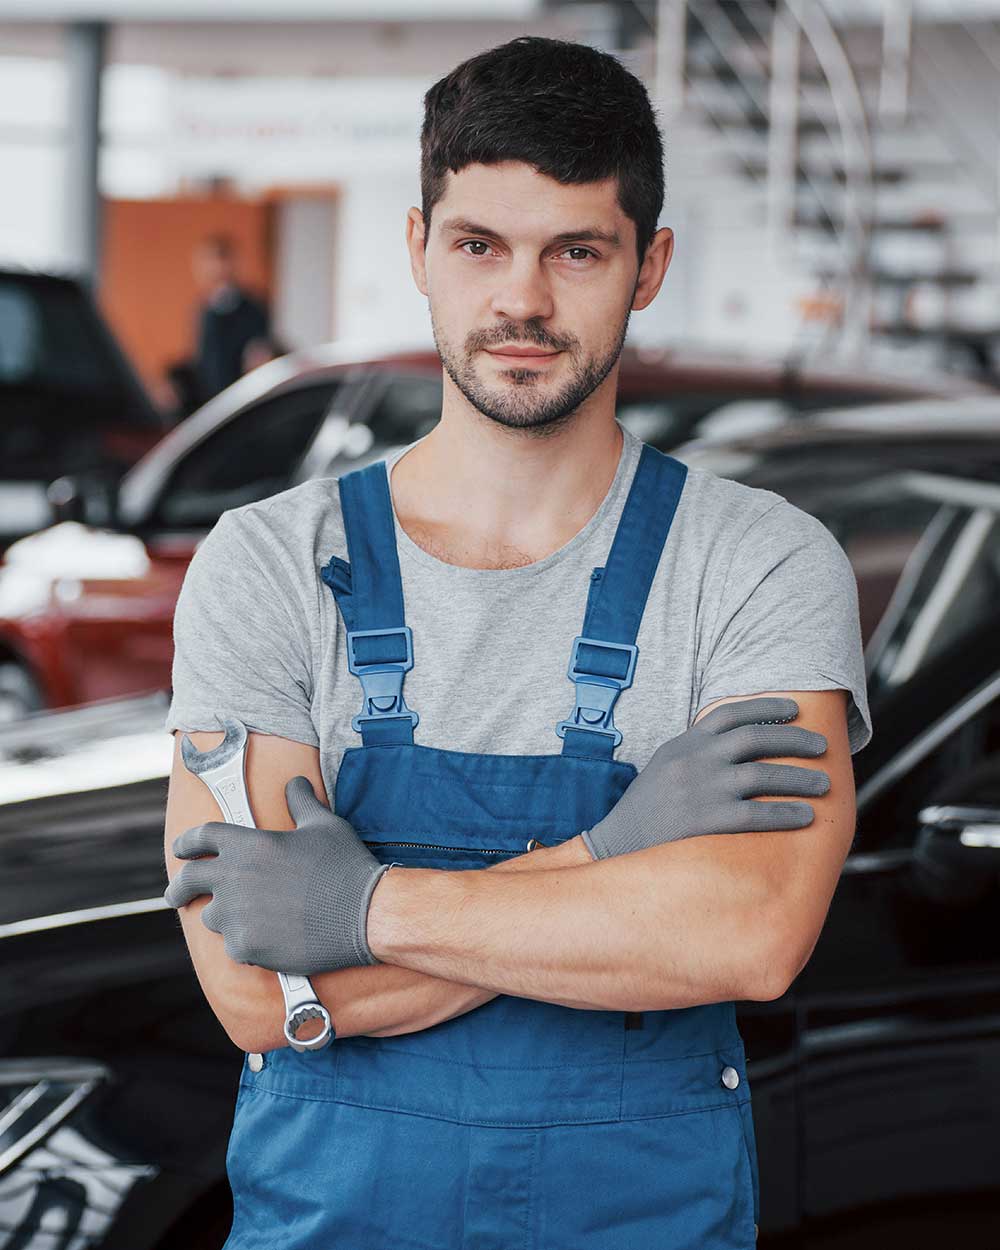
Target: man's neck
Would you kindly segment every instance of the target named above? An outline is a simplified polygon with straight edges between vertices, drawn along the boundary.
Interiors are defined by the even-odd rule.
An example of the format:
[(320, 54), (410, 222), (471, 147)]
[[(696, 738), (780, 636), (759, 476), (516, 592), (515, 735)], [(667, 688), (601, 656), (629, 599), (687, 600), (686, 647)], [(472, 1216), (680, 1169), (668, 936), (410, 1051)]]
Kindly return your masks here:
[(566, 544), (593, 516), (608, 493), (622, 454), (623, 435), (612, 414), (580, 414), (559, 430), (543, 438), (500, 426), (483, 418), (470, 420), (468, 414), (443, 415), (440, 424), (392, 467), (391, 492), (399, 522), (415, 543), (447, 562), (475, 568), (514, 567), (537, 561)]

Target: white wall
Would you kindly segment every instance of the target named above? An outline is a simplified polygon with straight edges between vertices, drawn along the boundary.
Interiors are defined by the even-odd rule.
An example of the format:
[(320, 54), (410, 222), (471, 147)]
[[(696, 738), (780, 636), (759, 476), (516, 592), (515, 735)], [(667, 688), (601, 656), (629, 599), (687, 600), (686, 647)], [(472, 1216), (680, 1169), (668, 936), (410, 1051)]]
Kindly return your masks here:
[(276, 276), (272, 318), (275, 331), (280, 341), (289, 348), (299, 348), (326, 342), (335, 336), (334, 268), (338, 210), (336, 200), (331, 197), (308, 196), (284, 199), (278, 206), (276, 229)]
[(62, 267), (66, 262), (63, 234), (63, 157), (60, 130), (65, 109), (66, 75), (61, 62), (39, 57), (23, 58), (0, 56), (0, 164), (3, 192), (0, 196), (0, 261), (34, 267)]
[(335, 264), (335, 317), (338, 337), (387, 339), (432, 345), (433, 339), (427, 302), (412, 280), (405, 240), (405, 216), (410, 205), (420, 206), (419, 176), (414, 164), (413, 171), (383, 172), (367, 178), (357, 176), (346, 186), (339, 207), (339, 226)]

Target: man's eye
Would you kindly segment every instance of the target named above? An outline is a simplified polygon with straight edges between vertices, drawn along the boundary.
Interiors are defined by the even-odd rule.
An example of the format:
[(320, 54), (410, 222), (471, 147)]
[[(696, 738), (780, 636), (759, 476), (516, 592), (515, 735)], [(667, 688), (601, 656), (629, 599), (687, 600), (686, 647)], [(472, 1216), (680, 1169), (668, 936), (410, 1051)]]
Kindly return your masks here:
[(566, 253), (570, 252), (585, 253), (585, 256), (579, 259), (596, 258), (596, 253), (587, 248), (581, 246), (577, 246), (566, 249)]
[[(591, 259), (597, 259), (597, 254), (590, 249), (582, 246), (566, 248), (562, 254), (580, 253), (584, 254), (571, 258), (576, 261), (583, 261)], [(461, 249), (481, 247), (487, 250), (483, 252), (466, 253), (477, 257), (484, 256), (490, 249), (490, 245), (482, 240), (468, 240), (459, 245)]]

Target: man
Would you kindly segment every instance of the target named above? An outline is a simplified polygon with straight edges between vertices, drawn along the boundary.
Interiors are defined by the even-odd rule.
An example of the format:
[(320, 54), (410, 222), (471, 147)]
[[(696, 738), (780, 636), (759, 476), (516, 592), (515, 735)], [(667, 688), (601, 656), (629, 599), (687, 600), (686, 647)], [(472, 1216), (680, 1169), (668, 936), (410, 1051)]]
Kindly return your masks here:
[[(166, 721), (204, 749), (219, 742), (220, 716), (238, 715), (251, 729), (247, 779), (259, 831), (227, 825), (176, 751), (165, 820), (169, 890), (209, 1003), (245, 1059), (227, 1165), (237, 1210), (226, 1250), (262, 1245), (577, 1250), (752, 1247), (758, 1222), (756, 1161), (745, 1064), (733, 1000), (779, 997), (811, 954), (854, 831), (852, 754), (870, 739), (855, 585), (848, 558), (823, 524), (778, 496), (687, 467), (641, 443), (614, 420), (618, 362), (630, 314), (654, 300), (671, 260), (673, 232), (656, 226), (663, 198), (661, 141), (645, 89), (614, 58), (585, 46), (525, 36), (470, 59), (428, 90), (422, 138), (422, 210), (409, 209), (406, 232), (413, 278), (428, 301), (445, 380), (441, 421), (429, 434), (363, 471), (302, 485), (224, 515), (193, 558), (176, 610), (173, 702)], [(333, 1018), (337, 1038), (325, 1051), (298, 1055), (284, 1044), (277, 970), (305, 972)]]
[(204, 299), (198, 313), (196, 360), (195, 364), (201, 402), (205, 402), (251, 369), (273, 357), (269, 339), (269, 316), (266, 306), (242, 287), (237, 280), (235, 243), (228, 235), (214, 234), (204, 239), (195, 251), (193, 269)]

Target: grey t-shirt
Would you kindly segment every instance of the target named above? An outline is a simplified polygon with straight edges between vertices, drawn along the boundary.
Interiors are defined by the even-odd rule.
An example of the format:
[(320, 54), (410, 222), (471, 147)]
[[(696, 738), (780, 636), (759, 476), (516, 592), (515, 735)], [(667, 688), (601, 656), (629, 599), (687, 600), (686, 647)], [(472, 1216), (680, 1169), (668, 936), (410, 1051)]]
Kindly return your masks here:
[[(871, 739), (855, 578), (846, 553), (823, 523), (772, 491), (757, 489), (691, 466), (651, 589), (637, 639), (638, 659), (633, 685), (619, 696), (613, 717), (624, 738), (614, 756), (643, 768), (658, 744), (687, 730), (702, 707), (720, 697), (783, 690), (847, 689), (849, 748), (856, 753)], [(350, 720), (361, 708), (361, 684), (347, 669), (344, 622), (319, 572), (333, 554), (348, 559), (336, 478), (316, 479), (225, 513), (197, 549), (184, 580), (174, 617), (173, 695), (164, 727), (189, 731), (221, 729), (219, 716), (237, 715), (249, 728), (319, 747), (326, 793), (332, 798), (342, 752), (362, 743)], [(406, 704), (420, 715), (414, 741), (436, 748), (491, 754), (558, 754), (563, 747), (554, 727), (574, 709), (574, 688), (566, 674), (573, 639), (581, 631), (592, 568), (604, 566), (643, 443), (625, 428), (616, 476), (596, 513), (568, 543), (539, 561), (512, 569), (472, 569), (443, 563), (416, 544), (395, 521), (407, 624), (413, 631), (414, 665), (403, 684)], [(390, 470), (414, 442), (386, 457)]]

